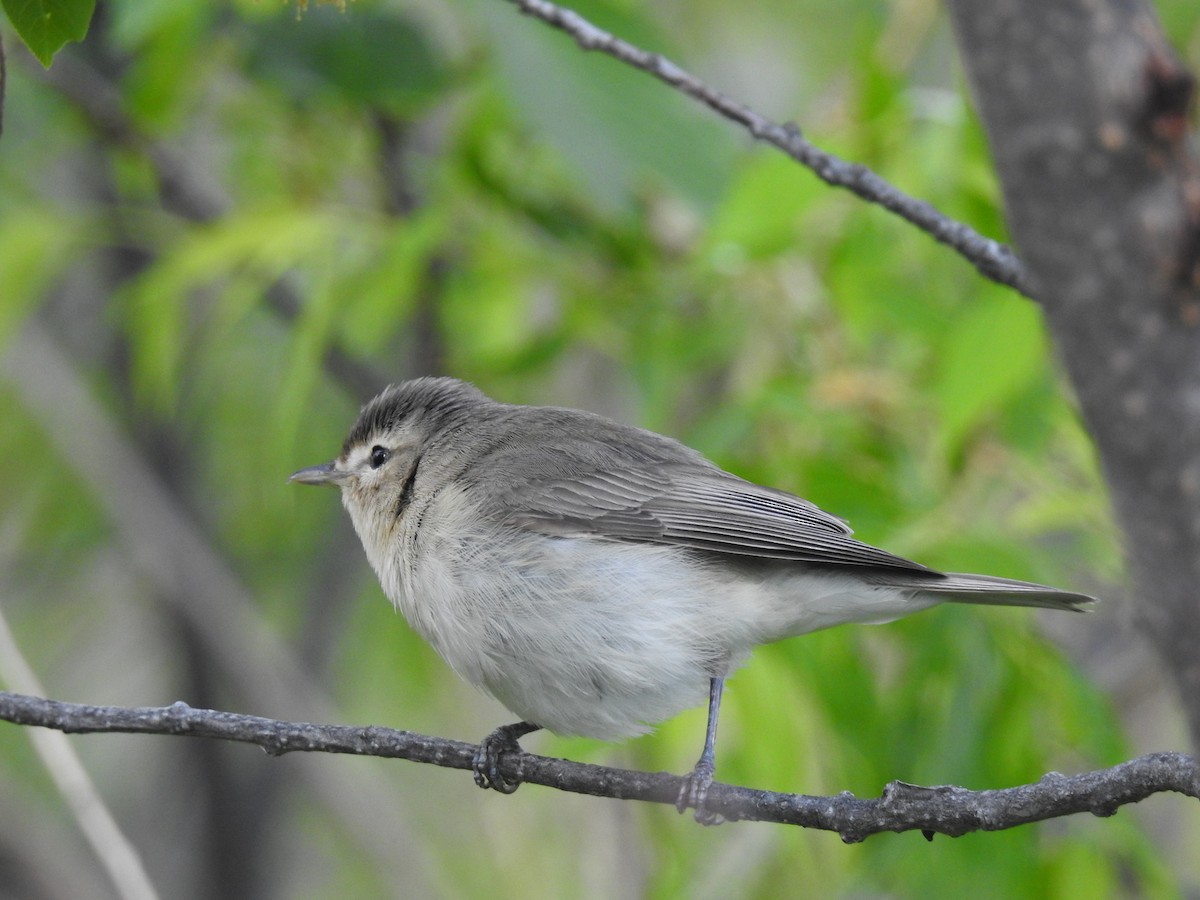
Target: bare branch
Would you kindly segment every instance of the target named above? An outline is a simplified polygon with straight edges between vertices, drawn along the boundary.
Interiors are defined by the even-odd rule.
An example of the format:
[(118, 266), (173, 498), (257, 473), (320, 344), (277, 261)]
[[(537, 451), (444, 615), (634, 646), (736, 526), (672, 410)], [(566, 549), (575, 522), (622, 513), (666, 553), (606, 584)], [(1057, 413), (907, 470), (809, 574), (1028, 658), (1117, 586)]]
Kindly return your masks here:
[[(34, 749), (85, 838), (108, 875), (118, 896), (127, 900), (155, 900), (159, 896), (134, 845), (120, 827), (90, 775), (65, 735), (45, 730), (28, 732)], [(6, 619), (0, 609), (0, 683), (19, 690), (44, 693), (44, 688), (28, 663), (10, 630)]]
[[(1160, 792), (1173, 791), (1200, 799), (1200, 766), (1194, 757), (1180, 753), (1155, 753), (1103, 770), (1071, 776), (1051, 772), (1034, 784), (996, 790), (974, 791), (952, 786), (923, 787), (895, 781), (886, 786), (880, 799), (859, 799), (846, 792), (828, 798), (766, 791), (715, 783), (708, 794), (708, 808), (728, 820), (767, 821), (837, 832), (848, 843), (859, 842), (875, 833), (917, 830), (954, 836), (976, 831), (994, 831), (1080, 812), (1109, 817), (1120, 807)], [(69, 733), (143, 733), (213, 738), (255, 744), (274, 756), (290, 752), (328, 752), (402, 759), (457, 769), (471, 769), (476, 745), (377, 726), (340, 726), (290, 722), (212, 710), (193, 709), (180, 701), (168, 707), (135, 708), (81, 705), (0, 692), (0, 719), (19, 724), (46, 727)], [(520, 752), (504, 756), (500, 767), (505, 779), (513, 783), (526, 782), (588, 795), (674, 805), (683, 779), (668, 773), (646, 773), (567, 761)]]
[(862, 164), (848, 162), (811, 144), (794, 124), (778, 124), (720, 93), (659, 54), (647, 52), (595, 26), (576, 13), (545, 0), (508, 0), (523, 12), (567, 33), (585, 50), (596, 50), (648, 73), (745, 128), (755, 138), (775, 146), (833, 186), (845, 188), (868, 201), (884, 207), (950, 247), (972, 263), (981, 275), (1035, 299), (1022, 265), (1009, 248), (942, 214), (930, 204), (909, 196)]

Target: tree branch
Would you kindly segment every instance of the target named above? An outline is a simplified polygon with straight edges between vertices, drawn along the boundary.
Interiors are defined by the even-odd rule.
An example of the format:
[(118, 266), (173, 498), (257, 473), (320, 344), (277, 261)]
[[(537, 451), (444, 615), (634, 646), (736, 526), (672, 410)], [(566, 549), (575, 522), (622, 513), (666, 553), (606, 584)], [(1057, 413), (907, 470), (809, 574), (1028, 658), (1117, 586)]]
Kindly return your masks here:
[[(930, 837), (935, 833), (956, 836), (976, 831), (994, 831), (1081, 812), (1109, 817), (1120, 807), (1160, 792), (1173, 791), (1200, 799), (1200, 765), (1194, 757), (1180, 753), (1155, 753), (1102, 770), (1071, 776), (1051, 772), (1033, 784), (997, 790), (973, 791), (953, 786), (922, 787), (893, 780), (878, 799), (858, 799), (846, 791), (831, 798), (781, 793), (714, 783), (708, 795), (708, 808), (728, 820), (767, 821), (837, 832), (846, 843), (859, 842), (876, 833), (920, 830)], [(258, 745), (272, 755), (294, 752), (328, 752), (401, 759), (468, 771), (472, 766), (476, 745), (377, 726), (340, 726), (290, 722), (220, 711), (193, 709), (180, 701), (168, 707), (133, 708), (83, 705), (0, 692), (0, 720), (76, 733), (141, 733), (214, 738)], [(588, 795), (674, 805), (683, 779), (668, 773), (645, 773), (539, 756), (522, 752), (503, 756), (500, 767), (505, 779), (513, 783), (526, 782)]]
[(571, 35), (584, 50), (596, 50), (652, 75), (746, 129), (753, 137), (777, 147), (832, 186), (843, 188), (898, 215), (965, 257), (984, 277), (1010, 287), (1036, 300), (1021, 263), (1009, 248), (944, 215), (927, 202), (909, 196), (862, 164), (848, 162), (811, 144), (794, 124), (778, 124), (720, 93), (659, 54), (647, 52), (595, 26), (576, 13), (545, 0), (508, 0), (523, 12)]
[(1191, 138), (1187, 115), (1195, 81), (1164, 36), (1152, 5), (1144, 0), (951, 0), (950, 15), (1003, 189), (1009, 230), (1043, 302), (1046, 319), (1102, 466), (1136, 590), (1136, 609), (1176, 685), (1195, 746), (1200, 747), (1200, 633), (1196, 586), (1200, 581), (1200, 431), (1200, 341), (1200, 157)]

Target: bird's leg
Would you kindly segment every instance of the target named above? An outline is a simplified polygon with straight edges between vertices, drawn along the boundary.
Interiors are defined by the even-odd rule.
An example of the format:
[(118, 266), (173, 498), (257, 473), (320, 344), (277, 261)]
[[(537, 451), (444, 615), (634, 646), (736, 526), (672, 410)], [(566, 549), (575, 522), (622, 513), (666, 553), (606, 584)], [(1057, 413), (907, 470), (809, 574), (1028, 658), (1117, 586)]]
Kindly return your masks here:
[(505, 780), (498, 770), (502, 755), (508, 752), (520, 752), (519, 738), (534, 731), (539, 730), (541, 726), (523, 721), (500, 727), (483, 739), (476, 751), (473, 761), (474, 782), (482, 789), (492, 788), (504, 794), (512, 794), (519, 786), (520, 782), (511, 783)]
[(707, 793), (713, 781), (715, 769), (715, 745), (719, 712), (724, 686), (724, 677), (711, 677), (707, 727), (703, 751), (694, 769), (685, 777), (677, 799), (677, 810), (682, 813), (691, 806), (695, 811), (696, 822), (707, 825), (717, 824), (724, 820), (718, 815), (711, 813), (705, 808)]

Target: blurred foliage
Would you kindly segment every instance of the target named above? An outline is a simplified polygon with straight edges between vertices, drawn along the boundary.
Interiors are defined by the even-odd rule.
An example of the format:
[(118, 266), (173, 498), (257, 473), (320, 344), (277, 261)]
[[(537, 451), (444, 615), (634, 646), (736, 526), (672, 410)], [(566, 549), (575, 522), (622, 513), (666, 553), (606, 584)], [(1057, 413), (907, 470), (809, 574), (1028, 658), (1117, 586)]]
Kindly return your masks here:
[[(243, 2), (115, 0), (101, 5), (85, 43), (62, 52), (48, 80), (11, 54), (0, 188), (0, 341), (18, 341), (32, 320), (68, 353), (75, 376), (252, 592), (260, 609), (353, 720), (478, 740), (509, 715), (461, 684), (383, 601), (334, 496), (285, 487), (289, 471), (333, 457), (367, 389), (432, 370), (455, 374), (506, 400), (583, 406), (677, 436), (743, 476), (798, 492), (850, 520), (864, 539), (945, 569), (992, 572), (1120, 596), (1119, 554), (1091, 450), (1058, 380), (1037, 310), (911, 227), (817, 180), (656, 82), (576, 45), (497, 0), (353, 3), (344, 11)], [(926, 843), (917, 835), (884, 835), (850, 848), (829, 834), (750, 824), (703, 830), (672, 811), (526, 789), (511, 798), (480, 794), (462, 773), (333, 757), (310, 764), (348, 769), (404, 800), (376, 825), (424, 863), (423, 884), (442, 896), (925, 896), (1173, 896), (1181, 878), (1132, 813)], [(1118, 761), (1130, 752), (1107, 698), (1020, 611), (945, 608), (883, 628), (836, 629), (762, 649), (726, 692), (718, 778), (779, 791), (878, 793), (889, 779), (995, 788)], [(676, 60), (775, 118), (798, 120), (810, 137), (988, 234), (1004, 236), (984, 140), (967, 104), (943, 12), (933, 0), (729, 4), (592, 0), (575, 8), (601, 25)], [(241, 705), (239, 683), (139, 572), (120, 524), (75, 470), (92, 436), (56, 444), (19, 385), (44, 373), (7, 371), (0, 385), (4, 611), (51, 695), (100, 703)], [(299, 763), (181, 747), (182, 739), (77, 742), (166, 897), (405, 894), (294, 774)], [(17, 728), (0, 728), (0, 803), (29, 810), (36, 839), (95, 888), (95, 866)], [(699, 750), (704, 710), (690, 711), (626, 746), (531, 736), (529, 748), (586, 760), (683, 772)], [(1200, 9), (1178, 0), (1159, 4), (1174, 40), (1200, 62)], [(18, 841), (16, 819), (0, 829), (0, 872), (39, 867)], [(248, 871), (221, 869), (231, 832)], [(232, 815), (251, 797), (259, 817), (248, 831)], [(115, 100), (129, 121), (118, 127), (97, 111)]]

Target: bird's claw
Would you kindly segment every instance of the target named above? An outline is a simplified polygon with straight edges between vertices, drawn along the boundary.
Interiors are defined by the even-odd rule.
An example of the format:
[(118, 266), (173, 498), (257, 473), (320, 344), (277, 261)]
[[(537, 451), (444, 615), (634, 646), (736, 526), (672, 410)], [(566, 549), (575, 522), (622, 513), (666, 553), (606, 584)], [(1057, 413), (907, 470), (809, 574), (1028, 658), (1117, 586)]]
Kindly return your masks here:
[(714, 780), (714, 763), (702, 759), (691, 772), (684, 776), (675, 807), (681, 814), (690, 808), (695, 809), (694, 818), (699, 824), (706, 825), (721, 824), (725, 820), (720, 814), (709, 811), (706, 807), (707, 794)]
[(522, 782), (518, 779), (510, 782), (501, 774), (499, 769), (501, 760), (504, 754), (510, 752), (520, 752), (520, 747), (516, 738), (508, 727), (504, 726), (495, 730), (481, 741), (475, 752), (472, 765), (474, 781), (482, 789), (490, 788), (504, 794), (510, 794), (516, 791)]

